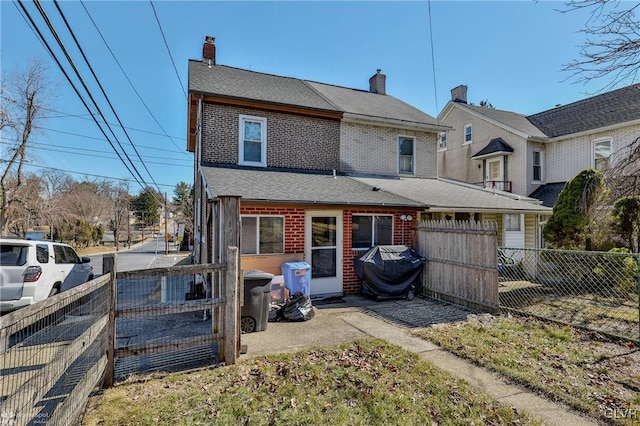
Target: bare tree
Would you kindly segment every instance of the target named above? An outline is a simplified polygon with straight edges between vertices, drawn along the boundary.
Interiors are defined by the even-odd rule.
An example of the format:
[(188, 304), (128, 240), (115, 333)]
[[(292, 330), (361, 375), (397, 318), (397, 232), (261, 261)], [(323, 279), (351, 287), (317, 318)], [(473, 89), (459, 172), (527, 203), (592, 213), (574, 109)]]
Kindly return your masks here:
[(129, 226), (130, 196), (128, 192), (128, 186), (125, 184), (121, 184), (111, 188), (110, 195), (111, 201), (113, 204), (113, 215), (109, 222), (109, 228), (113, 233), (116, 250), (119, 250), (119, 245), (122, 233), (126, 233), (127, 241), (131, 240), (128, 232)]
[(589, 11), (589, 17), (584, 27), (580, 32), (586, 35), (586, 39), (580, 50), (580, 58), (571, 61), (563, 66), (563, 71), (571, 73), (571, 78), (575, 78), (577, 82), (585, 82), (606, 77), (611, 77), (609, 81), (601, 90), (610, 90), (620, 84), (629, 84), (637, 80), (640, 63), (640, 21), (636, 15), (640, 10), (640, 3), (615, 0), (572, 0), (564, 2), (564, 8), (559, 10), (562, 14), (577, 11)]
[(43, 107), (47, 106), (49, 94), (49, 82), (46, 78), (46, 69), (40, 61), (34, 59), (26, 68), (6, 78), (2, 75), (0, 114), (0, 123), (5, 139), (9, 144), (3, 155), (6, 160), (1, 162), (0, 189), (0, 195), (2, 206), (0, 213), (0, 233), (8, 232), (9, 215), (12, 211), (11, 206), (17, 201), (16, 194), (25, 181), (24, 166), (27, 160), (27, 147), (34, 129), (42, 118)]

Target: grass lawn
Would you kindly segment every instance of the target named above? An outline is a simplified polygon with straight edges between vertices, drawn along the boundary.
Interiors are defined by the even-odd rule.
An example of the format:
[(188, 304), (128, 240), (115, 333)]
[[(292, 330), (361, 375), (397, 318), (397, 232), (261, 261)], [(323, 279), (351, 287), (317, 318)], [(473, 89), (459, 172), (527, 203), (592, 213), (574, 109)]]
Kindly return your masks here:
[(524, 385), (553, 400), (560, 401), (599, 420), (612, 424), (631, 425), (640, 425), (640, 350), (634, 343), (609, 340), (595, 333), (538, 320), (532, 317), (511, 317), (480, 315), (473, 320), (459, 323), (437, 325), (416, 332), (419, 336), (436, 343), (448, 351), (497, 372), (514, 382)]
[(161, 377), (138, 377), (121, 384), (92, 399), (83, 421), (83, 425), (177, 425), (237, 425), (327, 425), (539, 425), (542, 424), (478, 392), (465, 383), (430, 365), (415, 354), (381, 340), (361, 340), (334, 347), (316, 348), (292, 354), (283, 354), (248, 360), (235, 365)]

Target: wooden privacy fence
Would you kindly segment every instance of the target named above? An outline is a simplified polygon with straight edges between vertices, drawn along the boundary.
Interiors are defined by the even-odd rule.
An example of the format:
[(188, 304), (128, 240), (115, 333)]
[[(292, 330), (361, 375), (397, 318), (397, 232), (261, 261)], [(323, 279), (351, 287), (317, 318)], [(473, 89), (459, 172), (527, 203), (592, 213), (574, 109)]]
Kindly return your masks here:
[[(214, 363), (234, 364), (237, 360), (240, 337), (238, 283), (238, 248), (228, 247), (226, 263), (180, 266), (114, 274), (116, 264), (114, 255), (105, 255), (103, 263), (105, 272), (101, 277), (32, 305), (0, 317), (0, 423), (10, 425), (46, 424), (57, 425), (75, 424), (83, 412), (89, 397), (96, 387), (112, 385), (118, 369), (118, 362), (124, 363), (127, 374), (146, 371), (153, 368), (171, 370), (174, 365), (190, 366), (175, 353), (182, 351), (191, 363), (197, 359), (191, 356), (195, 347), (215, 345)], [(187, 278), (200, 275), (206, 278), (216, 275), (215, 299), (208, 290), (204, 296), (193, 291), (194, 300), (177, 300), (172, 292), (177, 286), (191, 291), (193, 287), (180, 287)], [(200, 312), (198, 320), (188, 319), (194, 324), (204, 325), (208, 333), (193, 337), (196, 327), (175, 318)], [(182, 333), (172, 333), (171, 325), (182, 327)], [(135, 338), (122, 332), (141, 331)]]
[(423, 275), (423, 295), (432, 297), (475, 308), (494, 312), (498, 310), (497, 230), (497, 224), (493, 222), (453, 221), (423, 221), (418, 224), (417, 228), (415, 250), (426, 259)]

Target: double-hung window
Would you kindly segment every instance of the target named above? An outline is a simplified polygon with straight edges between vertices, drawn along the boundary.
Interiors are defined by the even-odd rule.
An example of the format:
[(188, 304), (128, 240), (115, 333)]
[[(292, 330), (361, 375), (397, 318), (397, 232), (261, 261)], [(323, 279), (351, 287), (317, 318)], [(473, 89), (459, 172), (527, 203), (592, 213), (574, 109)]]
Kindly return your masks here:
[(533, 181), (536, 182), (542, 182), (543, 178), (542, 173), (542, 151), (538, 150), (534, 150), (533, 153)]
[(376, 245), (393, 245), (393, 215), (352, 215), (352, 248), (356, 250), (368, 249)]
[(242, 254), (248, 255), (273, 254), (284, 254), (284, 217), (267, 215), (263, 216), (243, 215), (241, 218), (241, 238)]
[(399, 174), (414, 174), (414, 165), (415, 139), (412, 137), (401, 136), (398, 138), (399, 144), (398, 143), (399, 151)]
[(267, 146), (267, 119), (263, 117), (240, 115), (239, 118), (239, 165), (245, 165), (263, 167), (267, 166), (266, 158)]
[(463, 144), (473, 143), (472, 142), (472, 126), (471, 124), (467, 124), (464, 128), (464, 140)]
[(438, 149), (441, 150), (445, 150), (447, 147), (447, 133), (445, 132), (440, 133)]
[(599, 171), (602, 172), (606, 170), (610, 164), (610, 159), (612, 151), (611, 139), (602, 139), (594, 141), (593, 145), (594, 161), (594, 168)]

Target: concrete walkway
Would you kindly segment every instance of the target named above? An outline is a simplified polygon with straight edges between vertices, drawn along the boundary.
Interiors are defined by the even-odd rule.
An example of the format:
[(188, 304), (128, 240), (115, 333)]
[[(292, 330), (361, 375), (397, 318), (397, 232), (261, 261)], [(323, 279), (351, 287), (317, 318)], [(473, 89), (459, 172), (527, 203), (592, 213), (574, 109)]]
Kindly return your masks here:
[(538, 396), (524, 389), (507, 383), (492, 372), (487, 371), (441, 349), (436, 345), (413, 335), (410, 329), (429, 326), (433, 324), (459, 321), (476, 312), (458, 306), (425, 299), (417, 298), (412, 301), (400, 300), (377, 302), (358, 296), (346, 296), (341, 303), (322, 304), (314, 301), (315, 317), (307, 322), (269, 322), (265, 331), (242, 335), (242, 344), (247, 346), (247, 353), (241, 356), (239, 360), (275, 353), (292, 352), (311, 347), (335, 345), (361, 338), (371, 337), (380, 338), (414, 352), (430, 363), (460, 378), (499, 401), (538, 418), (548, 425), (560, 426), (597, 425), (598, 423), (577, 414), (560, 405)]

